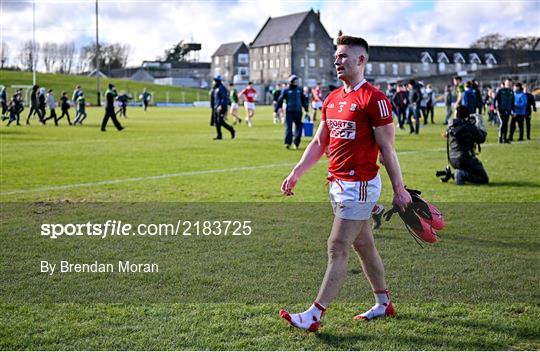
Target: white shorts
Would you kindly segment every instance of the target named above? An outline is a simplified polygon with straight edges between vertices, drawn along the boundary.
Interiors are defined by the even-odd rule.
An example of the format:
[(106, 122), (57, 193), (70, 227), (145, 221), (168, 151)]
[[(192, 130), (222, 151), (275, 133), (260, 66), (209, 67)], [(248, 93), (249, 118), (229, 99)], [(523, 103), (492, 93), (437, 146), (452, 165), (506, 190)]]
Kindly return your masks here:
[(249, 110), (255, 110), (255, 103), (253, 102), (246, 102), (248, 101), (244, 102), (244, 107)]
[(323, 105), (321, 101), (312, 101), (312, 103), (311, 104), (313, 109), (322, 109), (322, 105)]
[(231, 105), (231, 110), (237, 110), (238, 108), (238, 103), (233, 102)]
[(348, 220), (369, 220), (373, 207), (376, 205), (381, 193), (381, 179), (378, 173), (372, 180), (352, 182), (337, 179), (330, 182), (329, 193), (334, 215), (337, 217)]

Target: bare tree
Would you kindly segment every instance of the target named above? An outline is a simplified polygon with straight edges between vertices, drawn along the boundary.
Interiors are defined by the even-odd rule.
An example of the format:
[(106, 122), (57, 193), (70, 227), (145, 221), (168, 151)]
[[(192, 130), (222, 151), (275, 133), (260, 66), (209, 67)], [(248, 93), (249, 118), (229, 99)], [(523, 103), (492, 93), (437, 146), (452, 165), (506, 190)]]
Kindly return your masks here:
[(58, 46), (58, 52), (59, 72), (65, 74), (69, 74), (71, 71), (74, 63), (75, 49), (75, 44), (73, 41), (68, 43), (63, 43)]
[(58, 59), (58, 46), (56, 43), (48, 42), (47, 42), (42, 45), (42, 50), (41, 50), (43, 58), (42, 59), (45, 66), (46, 72), (52, 72), (56, 63)]
[(39, 51), (40, 45), (36, 42), (34, 48), (32, 40), (28, 40), (21, 45), (18, 58), (19, 59), (19, 63), (23, 70), (32, 71), (33, 67), (37, 64), (39, 57)]
[[(104, 44), (100, 45), (99, 66), (102, 70), (106, 70), (109, 72), (114, 69), (121, 69), (126, 67), (131, 49), (130, 45), (122, 45), (118, 43), (112, 44)], [(81, 48), (79, 60), (84, 62), (83, 67), (87, 67), (91, 69), (96, 69), (96, 64), (95, 60), (96, 52), (96, 46), (93, 44)]]
[(9, 60), (9, 47), (3, 40), (0, 45), (0, 69), (3, 69), (8, 64)]

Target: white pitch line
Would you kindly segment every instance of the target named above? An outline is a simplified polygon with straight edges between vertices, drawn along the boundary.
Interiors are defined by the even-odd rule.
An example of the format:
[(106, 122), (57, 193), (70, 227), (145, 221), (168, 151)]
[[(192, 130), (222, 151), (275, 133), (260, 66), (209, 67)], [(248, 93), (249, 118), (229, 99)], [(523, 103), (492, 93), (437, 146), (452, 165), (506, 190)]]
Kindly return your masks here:
[(122, 183), (170, 178), (188, 176), (210, 174), (252, 170), (285, 166), (292, 166), (296, 163), (284, 163), (280, 164), (273, 164), (253, 166), (232, 168), (226, 169), (205, 170), (174, 173), (151, 176), (111, 180), (100, 181), (56, 186), (52, 186), (28, 189), (24, 189), (5, 192), (0, 193), (2, 195), (9, 195), (26, 193), (61, 190), (102, 185), (106, 185)]
[[(8, 195), (28, 193), (61, 190), (94, 186), (115, 184), (128, 182), (132, 182), (180, 177), (189, 176), (222, 173), (241, 171), (245, 171), (286, 166), (292, 166), (297, 163), (282, 163), (280, 164), (271, 164), (254, 166), (240, 167), (225, 169), (205, 170), (174, 173), (150, 176), (147, 176), (132, 178), (109, 180), (56, 186), (51, 186), (2, 192), (0, 194), (4, 196)], [(429, 152), (436, 152), (445, 151), (447, 148), (435, 148), (433, 149), (417, 150), (397, 152), (398, 155), (405, 155)], [(481, 146), (484, 147), (497, 146), (497, 143), (490, 143)]]

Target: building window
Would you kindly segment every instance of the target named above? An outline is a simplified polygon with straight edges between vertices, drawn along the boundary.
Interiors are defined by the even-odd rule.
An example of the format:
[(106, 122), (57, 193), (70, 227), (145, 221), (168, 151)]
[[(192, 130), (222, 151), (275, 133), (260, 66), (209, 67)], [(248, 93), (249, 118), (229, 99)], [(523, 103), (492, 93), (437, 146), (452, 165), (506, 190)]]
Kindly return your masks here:
[(315, 67), (316, 65), (316, 60), (313, 58), (309, 58), (309, 66), (311, 67)]
[(215, 65), (219, 65), (219, 58), (217, 55), (214, 59), (214, 61)]
[(280, 64), (280, 59), (276, 59), (276, 68), (279, 68)]
[(477, 69), (477, 63), (475, 62), (471, 64), (471, 69), (472, 71), (476, 71)]
[(462, 70), (462, 64), (460, 63), (456, 63), (455, 66), (456, 71), (458, 72)]
[(224, 64), (227, 65), (229, 64), (229, 56), (225, 56), (224, 59)]
[(263, 54), (267, 54), (268, 50), (268, 47), (264, 47), (263, 50)]
[(277, 45), (276, 48), (276, 53), (279, 53), (280, 45)]
[(407, 75), (411, 75), (412, 69), (411, 64), (407, 64), (405, 67), (405, 74)]
[(270, 46), (270, 53), (273, 53), (274, 51), (274, 46)]
[(238, 74), (242, 76), (246, 76), (248, 73), (248, 71), (246, 67), (242, 67), (238, 68)]
[(427, 62), (423, 62), (422, 65), (422, 70), (425, 72), (429, 71), (429, 63)]
[(445, 72), (446, 69), (445, 64), (446, 66), (445, 62), (439, 62), (438, 64), (440, 74), (441, 73)]
[(392, 63), (392, 74), (397, 76), (399, 74), (398, 69), (399, 71), (399, 65), (394, 63), (393, 65)]
[(380, 63), (379, 66), (379, 70), (381, 75), (385, 75), (386, 73), (386, 65), (384, 63)]
[(255, 61), (253, 61), (253, 70), (257, 70), (257, 62)]
[(267, 68), (269, 67), (268, 62), (268, 60), (264, 60), (264, 66), (262, 67)]
[(367, 63), (366, 66), (366, 72), (367, 74), (371, 74), (372, 72), (372, 65), (371, 63)]
[(324, 59), (320, 58), (319, 61), (319, 67), (322, 68), (324, 67)]
[(308, 42), (307, 50), (313, 52), (316, 50), (316, 47), (314, 42), (310, 42), (309, 44)]
[(274, 61), (272, 60), (268, 61), (270, 62), (270, 68), (274, 68)]
[(248, 63), (249, 59), (249, 55), (247, 54), (238, 54), (238, 62), (242, 64), (244, 64)]
[(304, 67), (305, 65), (304, 58), (301, 58), (300, 61), (300, 67)]
[(284, 59), (284, 64), (285, 68), (288, 68), (289, 66), (289, 59), (287, 58)]

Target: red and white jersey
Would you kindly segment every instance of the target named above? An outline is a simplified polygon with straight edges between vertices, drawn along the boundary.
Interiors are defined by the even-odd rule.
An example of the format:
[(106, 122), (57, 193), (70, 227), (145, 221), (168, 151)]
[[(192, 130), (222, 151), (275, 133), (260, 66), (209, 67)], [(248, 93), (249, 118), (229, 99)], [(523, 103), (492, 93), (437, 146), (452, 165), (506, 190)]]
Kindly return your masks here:
[(373, 129), (377, 127), (392, 123), (391, 105), (385, 94), (364, 80), (355, 86), (351, 92), (345, 93), (342, 88), (334, 90), (324, 101), (321, 119), (328, 126), (330, 137), (327, 155), (329, 159), (329, 172), (332, 176), (345, 181), (369, 181), (376, 176), (379, 168), (377, 164), (378, 150)]
[(255, 102), (256, 95), (257, 91), (253, 88), (251, 87), (247, 87), (240, 92), (240, 96), (242, 96), (242, 94), (245, 98), (245, 101), (250, 102), (250, 103)]
[(322, 97), (321, 90), (319, 86), (315, 86), (317, 87), (312, 88), (311, 93), (312, 91), (312, 101), (317, 102), (322, 102)]

